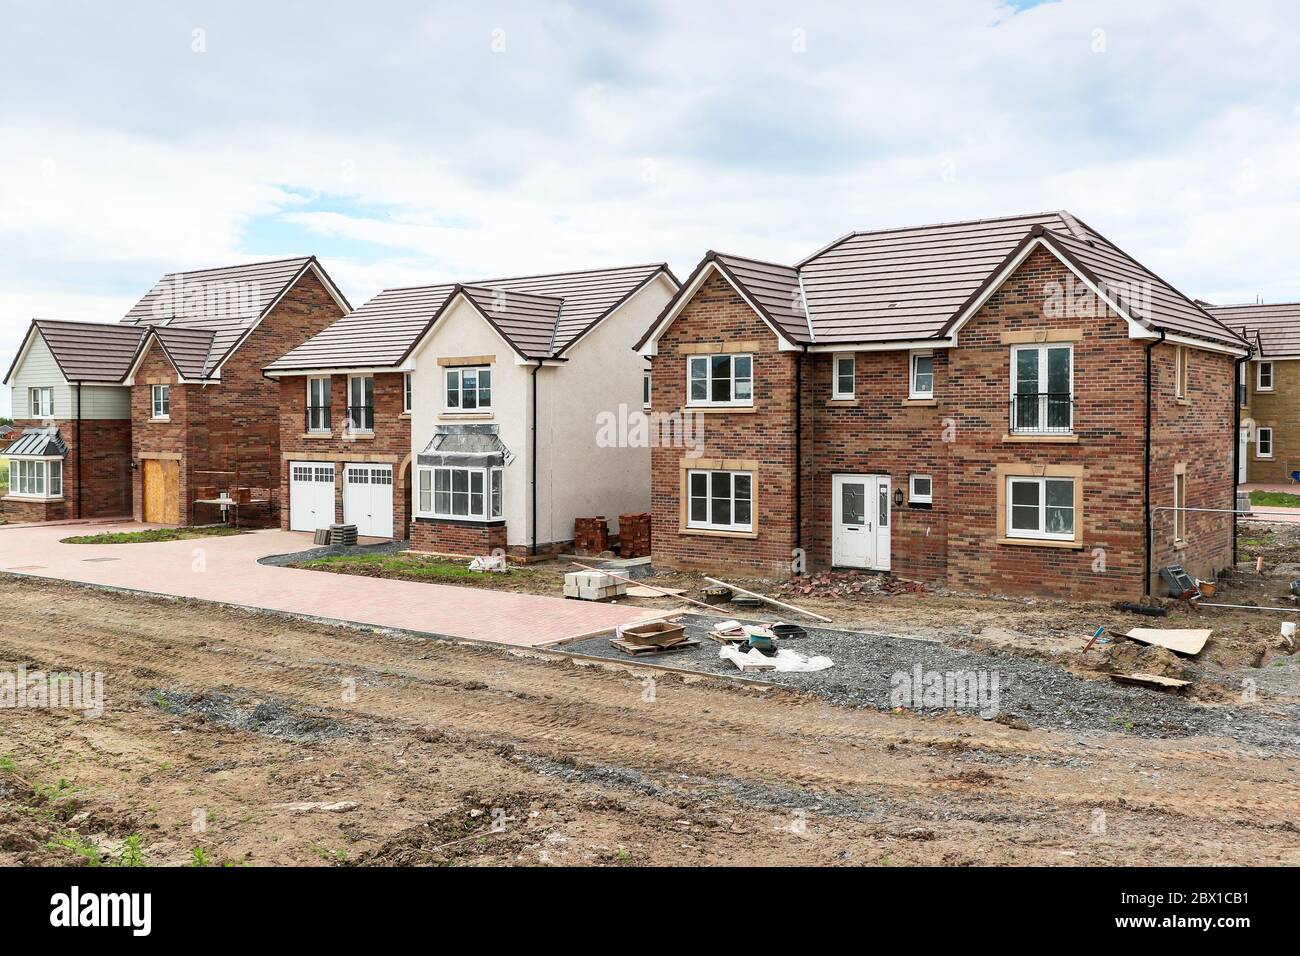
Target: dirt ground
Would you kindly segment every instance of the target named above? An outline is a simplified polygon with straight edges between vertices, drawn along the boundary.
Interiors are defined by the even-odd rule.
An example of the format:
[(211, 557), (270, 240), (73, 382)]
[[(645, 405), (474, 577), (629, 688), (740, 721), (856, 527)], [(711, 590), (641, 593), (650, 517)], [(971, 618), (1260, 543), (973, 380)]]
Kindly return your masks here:
[[(310, 624), (180, 601), (146, 599), (27, 579), (0, 578), (0, 670), (102, 671), (107, 705), (101, 718), (43, 707), (0, 710), (0, 864), (27, 865), (134, 860), (147, 864), (263, 865), (1028, 864), (1300, 864), (1300, 760), (1292, 754), (1209, 736), (1156, 741), (1118, 732), (1060, 732), (954, 715), (938, 717), (832, 705), (811, 695), (713, 678), (683, 678), (632, 664), (585, 665), (555, 656)], [(907, 610), (885, 602), (885, 609), (901, 627)]]

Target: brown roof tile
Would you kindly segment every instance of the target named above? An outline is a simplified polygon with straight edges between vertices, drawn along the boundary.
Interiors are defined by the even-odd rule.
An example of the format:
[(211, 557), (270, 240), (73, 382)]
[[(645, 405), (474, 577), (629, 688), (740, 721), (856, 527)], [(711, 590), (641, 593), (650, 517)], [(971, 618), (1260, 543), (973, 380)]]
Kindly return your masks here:
[(1223, 323), (1244, 335), (1252, 344), (1258, 343), (1262, 357), (1300, 355), (1300, 303), (1278, 303), (1274, 304), (1243, 304), (1220, 306), (1206, 306), (1207, 310)]

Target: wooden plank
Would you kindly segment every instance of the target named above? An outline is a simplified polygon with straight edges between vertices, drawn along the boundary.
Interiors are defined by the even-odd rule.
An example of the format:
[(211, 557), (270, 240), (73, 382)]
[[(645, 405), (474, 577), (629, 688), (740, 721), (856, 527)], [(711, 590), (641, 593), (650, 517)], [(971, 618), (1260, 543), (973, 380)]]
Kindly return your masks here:
[(142, 517), (145, 522), (156, 523), (161, 523), (162, 507), (161, 461), (156, 459), (143, 459), (143, 502)]
[(1200, 653), (1212, 633), (1212, 629), (1177, 629), (1135, 628), (1128, 631), (1124, 636), (1139, 643), (1164, 647), (1176, 653), (1188, 656), (1194, 656)]
[(180, 524), (180, 506), (179, 461), (168, 460), (161, 462), (163, 477), (163, 505), (164, 523), (171, 524)]
[(1111, 678), (1118, 682), (1151, 686), (1163, 689), (1180, 689), (1191, 684), (1192, 681), (1170, 678), (1159, 675), (1143, 673), (1136, 673), (1132, 674), (1110, 674)]

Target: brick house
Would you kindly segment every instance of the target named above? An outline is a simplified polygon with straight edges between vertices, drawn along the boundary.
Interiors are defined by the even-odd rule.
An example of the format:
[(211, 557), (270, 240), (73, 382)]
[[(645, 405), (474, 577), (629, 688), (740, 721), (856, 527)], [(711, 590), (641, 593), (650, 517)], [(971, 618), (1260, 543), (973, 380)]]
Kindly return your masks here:
[(31, 412), (25, 426), (51, 428), (68, 452), (45, 456), (20, 467), (24, 481), (3, 503), (9, 520), (46, 520), (77, 516), (132, 515), (136, 520), (184, 525), (219, 521), (225, 512), (209, 499), (246, 488), (252, 501), (239, 520), (272, 521), (279, 478), (278, 388), (260, 375), (262, 366), (346, 314), (349, 305), (313, 256), (166, 275), (117, 324), (34, 322), (6, 379)]
[(356, 524), (361, 535), (410, 538), (413, 550), (475, 556), (499, 549), (522, 555), (548, 552), (572, 542), (575, 517), (647, 510), (649, 499), (649, 450), (644, 447), (598, 447), (596, 417), (601, 409), (642, 408), (643, 362), (629, 347), (679, 287), (664, 264), (387, 290), (264, 369), (281, 388), (282, 528), (308, 532), (336, 520)]
[(1300, 303), (1279, 303), (1218, 306), (1207, 306), (1206, 310), (1249, 340), (1254, 349), (1250, 362), (1241, 368), (1237, 390), (1242, 409), (1242, 422), (1239, 434), (1240, 482), (1287, 483), (1294, 481), (1293, 473), (1300, 472)]
[(1204, 578), (1232, 562), (1232, 516), (1165, 509), (1234, 508), (1234, 365), (1247, 354), (1247, 342), (1067, 212), (849, 234), (792, 267), (710, 252), (636, 346), (652, 362), (654, 412), (688, 415), (699, 424), (693, 447), (656, 446), (652, 453), (653, 555), (657, 566), (785, 576), (804, 565), (870, 569), (959, 589), (1082, 597), (1139, 597), (1162, 565), (1181, 564)]

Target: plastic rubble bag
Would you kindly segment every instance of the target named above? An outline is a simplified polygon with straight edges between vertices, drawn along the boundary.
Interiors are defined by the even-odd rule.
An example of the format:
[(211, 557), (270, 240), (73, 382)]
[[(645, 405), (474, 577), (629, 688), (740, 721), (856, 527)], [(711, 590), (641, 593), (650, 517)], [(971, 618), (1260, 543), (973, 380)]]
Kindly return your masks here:
[(774, 665), (773, 669), (778, 672), (810, 672), (823, 670), (833, 666), (832, 658), (820, 655), (809, 657), (795, 651), (783, 648), (778, 649), (774, 656), (768, 656), (754, 650), (744, 651), (735, 646), (725, 645), (719, 649), (719, 657), (734, 662), (737, 666), (761, 664)]

